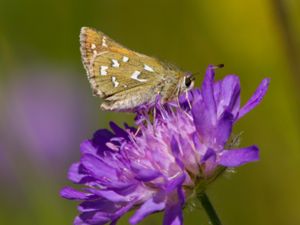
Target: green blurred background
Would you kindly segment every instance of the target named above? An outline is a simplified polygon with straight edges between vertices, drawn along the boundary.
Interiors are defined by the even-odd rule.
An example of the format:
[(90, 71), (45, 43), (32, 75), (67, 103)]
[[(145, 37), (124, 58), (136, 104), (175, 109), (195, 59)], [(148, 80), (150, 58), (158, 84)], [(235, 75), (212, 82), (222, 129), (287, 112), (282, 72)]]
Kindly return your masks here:
[[(82, 140), (89, 138), (96, 129), (106, 127), (111, 118), (119, 123), (126, 121), (132, 122), (132, 116), (118, 113), (104, 113), (99, 110), (100, 100), (93, 97), (80, 58), (78, 37), (81, 26), (89, 26), (97, 28), (131, 49), (169, 61), (189, 71), (200, 72), (198, 80), (199, 85), (207, 64), (225, 63), (225, 68), (217, 71), (217, 77), (222, 78), (225, 74), (234, 73), (240, 75), (242, 86), (242, 102), (246, 101), (264, 76), (272, 78), (270, 88), (262, 104), (239, 122), (235, 129), (235, 133), (243, 132), (241, 146), (256, 144), (261, 148), (261, 161), (237, 169), (235, 173), (224, 176), (210, 186), (208, 193), (225, 225), (300, 225), (300, 133), (299, 129), (300, 101), (299, 87), (300, 83), (300, 2), (296, 0), (254, 0), (250, 1), (230, 0), (225, 1), (191, 0), (154, 0), (150, 1), (138, 0), (89, 0), (85, 1), (65, 0), (40, 1), (36, 0), (19, 1), (13, 0), (0, 0), (0, 175), (0, 224), (27, 225), (70, 225), (77, 212), (75, 203), (60, 198), (58, 193), (61, 187), (71, 184), (66, 179), (67, 170), (71, 163), (79, 159), (79, 145)], [(185, 211), (185, 224), (192, 225), (208, 224), (207, 218), (201, 208), (190, 212)], [(142, 224), (161, 224), (161, 213), (146, 219)], [(120, 224), (127, 224), (127, 218), (123, 218)]]

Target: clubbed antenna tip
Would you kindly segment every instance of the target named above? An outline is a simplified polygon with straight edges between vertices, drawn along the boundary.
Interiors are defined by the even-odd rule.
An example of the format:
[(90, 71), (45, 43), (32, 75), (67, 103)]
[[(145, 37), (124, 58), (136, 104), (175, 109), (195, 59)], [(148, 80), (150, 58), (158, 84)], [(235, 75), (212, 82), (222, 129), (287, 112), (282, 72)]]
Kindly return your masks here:
[(215, 66), (214, 65), (214, 69), (217, 69), (225, 67), (224, 66), (224, 64), (219, 64)]

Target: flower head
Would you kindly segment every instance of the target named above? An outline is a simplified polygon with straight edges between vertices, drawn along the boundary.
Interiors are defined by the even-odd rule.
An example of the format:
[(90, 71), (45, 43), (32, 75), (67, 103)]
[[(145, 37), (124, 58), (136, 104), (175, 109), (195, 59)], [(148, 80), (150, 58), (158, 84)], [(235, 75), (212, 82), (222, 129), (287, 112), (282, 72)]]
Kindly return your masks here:
[(226, 76), (223, 80), (214, 82), (214, 67), (209, 65), (201, 89), (193, 89), (187, 96), (180, 96), (180, 107), (157, 104), (155, 106), (155, 116), (152, 122), (146, 116), (142, 116), (144, 123), (139, 122), (139, 131), (127, 126), (123, 129), (111, 122), (112, 132), (107, 130), (100, 130), (95, 133), (92, 139), (82, 143), (81, 148), (82, 156), (80, 162), (73, 164), (69, 172), (69, 179), (78, 184), (84, 184), (85, 188), (81, 192), (71, 188), (64, 188), (61, 193), (64, 198), (83, 201), (79, 206), (80, 215), (76, 218), (74, 224), (78, 225), (116, 223), (121, 216), (133, 208), (137, 208), (136, 212), (130, 219), (130, 224), (136, 224), (152, 213), (165, 210), (163, 225), (170, 225), (183, 224), (182, 209), (190, 196), (197, 192), (218, 175), (219, 168), (236, 167), (259, 159), (258, 148), (254, 146), (237, 149), (228, 149), (227, 143), (230, 137), (233, 125), (238, 120), (257, 105), (262, 99), (266, 92), (269, 80), (264, 79), (255, 93), (245, 105), (240, 109), (240, 90), (239, 77), (232, 75)]

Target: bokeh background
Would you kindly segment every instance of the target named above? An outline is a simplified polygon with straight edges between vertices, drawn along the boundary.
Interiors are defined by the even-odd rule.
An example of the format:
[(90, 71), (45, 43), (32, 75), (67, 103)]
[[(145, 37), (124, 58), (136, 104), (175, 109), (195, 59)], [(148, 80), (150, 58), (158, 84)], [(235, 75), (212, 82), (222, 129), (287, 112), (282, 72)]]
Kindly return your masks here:
[[(235, 173), (224, 176), (210, 186), (208, 193), (225, 225), (300, 225), (300, 96), (299, 92), (300, 78), (300, 2), (296, 0), (254, 0), (250, 1), (230, 0), (225, 1), (191, 0), (89, 0), (85, 1), (69, 0), (30, 0), (24, 1), (0, 0), (0, 201), (0, 224), (25, 225), (70, 225), (77, 212), (75, 203), (60, 198), (58, 192), (64, 186), (70, 184), (66, 177), (68, 166), (79, 158), (79, 145), (82, 140), (89, 138), (97, 128), (107, 127), (109, 120), (132, 123), (132, 116), (118, 113), (106, 113), (99, 110), (100, 100), (92, 96), (80, 58), (78, 37), (81, 26), (89, 26), (97, 28), (131, 49), (169, 61), (189, 71), (200, 73), (197, 81), (199, 85), (207, 64), (225, 63), (225, 68), (217, 71), (217, 77), (222, 78), (225, 74), (234, 73), (240, 75), (242, 86), (242, 101), (246, 101), (264, 77), (271, 77), (270, 88), (262, 104), (241, 120), (235, 128), (235, 134), (243, 131), (242, 146), (253, 144), (259, 145), (261, 150), (261, 161), (237, 169)], [(185, 211), (185, 225), (208, 225), (208, 219), (202, 209), (191, 211)], [(142, 224), (161, 224), (161, 213), (146, 219)], [(127, 224), (126, 217), (119, 224)]]

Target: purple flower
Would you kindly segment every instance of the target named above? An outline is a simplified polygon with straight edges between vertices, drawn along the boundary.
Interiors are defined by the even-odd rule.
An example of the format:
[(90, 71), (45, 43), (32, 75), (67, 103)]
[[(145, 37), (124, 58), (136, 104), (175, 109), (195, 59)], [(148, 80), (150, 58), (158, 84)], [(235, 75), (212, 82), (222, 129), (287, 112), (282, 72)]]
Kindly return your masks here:
[(147, 216), (158, 211), (165, 211), (163, 225), (176, 225), (183, 224), (182, 209), (189, 199), (199, 192), (217, 175), (220, 168), (234, 167), (258, 160), (259, 156), (258, 148), (254, 146), (236, 149), (228, 149), (228, 143), (234, 123), (260, 103), (267, 90), (269, 79), (264, 79), (253, 96), (244, 106), (240, 109), (240, 87), (239, 78), (234, 75), (228, 75), (223, 80), (214, 82), (214, 66), (209, 66), (201, 89), (194, 89), (189, 93), (188, 98), (180, 96), (181, 107), (168, 106), (157, 103), (155, 107), (156, 114), (153, 123), (144, 115), (144, 123), (140, 123), (138, 132), (133, 128), (126, 126), (124, 130), (111, 122), (112, 132), (107, 130), (100, 130), (95, 133), (92, 139), (82, 143), (81, 148), (82, 156), (80, 162), (73, 164), (69, 171), (69, 179), (75, 183), (85, 185), (84, 189), (80, 191), (67, 187), (61, 191), (61, 195), (68, 199), (84, 201), (78, 207), (80, 214), (75, 220), (76, 225), (116, 223), (121, 216), (133, 208), (138, 208), (130, 220), (130, 224), (137, 224)]

